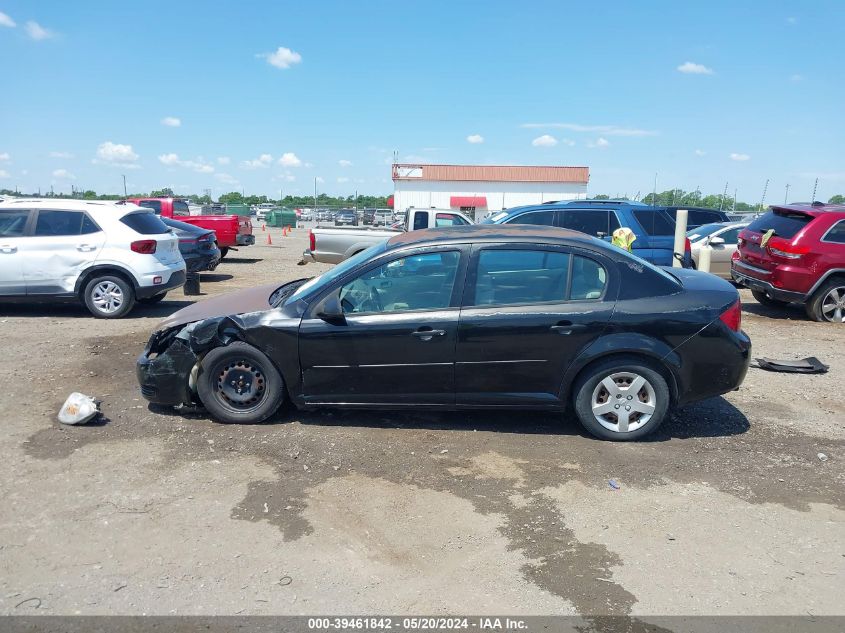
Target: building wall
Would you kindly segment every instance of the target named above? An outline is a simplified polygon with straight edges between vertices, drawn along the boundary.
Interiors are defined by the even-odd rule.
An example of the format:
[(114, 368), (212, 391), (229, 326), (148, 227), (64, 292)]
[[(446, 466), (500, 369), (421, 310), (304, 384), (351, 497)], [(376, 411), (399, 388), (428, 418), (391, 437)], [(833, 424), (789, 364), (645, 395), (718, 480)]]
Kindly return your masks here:
[(586, 183), (535, 182), (449, 181), (395, 180), (394, 205), (395, 210), (404, 210), (410, 207), (426, 208), (430, 207), (449, 208), (451, 196), (486, 196), (487, 202), (486, 211), (495, 211), (525, 205), (538, 204), (548, 201), (582, 199), (587, 197), (587, 187)]

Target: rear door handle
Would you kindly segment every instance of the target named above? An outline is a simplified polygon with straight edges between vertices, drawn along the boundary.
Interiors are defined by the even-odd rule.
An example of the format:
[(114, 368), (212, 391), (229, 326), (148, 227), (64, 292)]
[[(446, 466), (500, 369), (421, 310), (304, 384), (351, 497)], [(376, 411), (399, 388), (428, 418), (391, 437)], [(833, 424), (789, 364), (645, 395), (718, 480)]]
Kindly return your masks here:
[(582, 330), (587, 326), (583, 324), (574, 324), (570, 322), (561, 322), (557, 324), (550, 327), (550, 329), (562, 335), (567, 335), (571, 334), (574, 330)]
[(435, 336), (445, 336), (447, 331), (443, 330), (425, 329), (421, 329), (415, 331), (410, 334), (423, 340), (431, 340)]
[(17, 247), (9, 245), (2, 245), (4, 246), (0, 246), (0, 253), (12, 254), (16, 252), (17, 251)]

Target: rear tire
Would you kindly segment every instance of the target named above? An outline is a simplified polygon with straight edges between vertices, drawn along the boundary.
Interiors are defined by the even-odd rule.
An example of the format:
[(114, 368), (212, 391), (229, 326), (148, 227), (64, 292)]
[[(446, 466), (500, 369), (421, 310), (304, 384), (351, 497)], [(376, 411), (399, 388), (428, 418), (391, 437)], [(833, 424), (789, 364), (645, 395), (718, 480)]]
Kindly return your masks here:
[(805, 305), (805, 309), (809, 318), (818, 322), (828, 322), (845, 324), (845, 279), (837, 278), (826, 281), (813, 295)]
[(132, 285), (121, 277), (110, 275), (93, 277), (85, 286), (82, 298), (87, 308), (95, 318), (114, 319), (123, 317), (131, 310), (135, 302), (135, 294)]
[(758, 303), (767, 307), (780, 308), (787, 306), (789, 302), (784, 301), (771, 298), (764, 291), (756, 290), (752, 290), (752, 295)]
[(635, 357), (616, 357), (599, 363), (578, 379), (573, 390), (573, 404), (580, 423), (589, 433), (601, 439), (616, 441), (631, 441), (640, 439), (654, 432), (662, 423), (669, 408), (671, 397), (669, 388), (665, 379), (661, 374), (643, 360)]
[(228, 423), (260, 423), (276, 412), (284, 400), (285, 392), (283, 379), (269, 358), (255, 347), (243, 342), (236, 342), (214, 349), (203, 358), (197, 388), (200, 399), (214, 419)]

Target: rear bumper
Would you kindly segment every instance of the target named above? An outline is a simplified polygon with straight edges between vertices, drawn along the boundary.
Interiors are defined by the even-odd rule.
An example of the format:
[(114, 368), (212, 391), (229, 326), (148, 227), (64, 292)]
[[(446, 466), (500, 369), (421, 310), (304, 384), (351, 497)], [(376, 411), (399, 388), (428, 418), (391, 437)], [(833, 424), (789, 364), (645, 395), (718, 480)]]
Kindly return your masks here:
[(255, 242), (255, 236), (251, 234), (238, 234), (236, 240), (237, 246), (242, 246), (253, 245)]
[(137, 298), (148, 298), (179, 287), (184, 285), (186, 278), (186, 273), (184, 269), (172, 272), (168, 280), (160, 284), (140, 286), (135, 288), (135, 293)]
[(315, 259), (311, 250), (306, 248), (302, 255), (302, 261), (306, 263), (316, 263), (316, 259)]
[(728, 330), (724, 324), (717, 320), (675, 350), (683, 359), (679, 374), (678, 404), (682, 405), (727, 393), (738, 389), (744, 380), (750, 364), (752, 344), (750, 339), (744, 331), (736, 332)]
[(738, 283), (753, 290), (756, 290), (764, 292), (773, 299), (782, 301), (803, 303), (807, 297), (804, 293), (785, 290), (776, 287), (771, 283), (757, 278), (738, 270), (735, 264), (731, 267), (731, 277)]
[(199, 254), (185, 258), (186, 268), (186, 272), (190, 273), (210, 270), (214, 270), (219, 263), (220, 260), (219, 251), (212, 255)]

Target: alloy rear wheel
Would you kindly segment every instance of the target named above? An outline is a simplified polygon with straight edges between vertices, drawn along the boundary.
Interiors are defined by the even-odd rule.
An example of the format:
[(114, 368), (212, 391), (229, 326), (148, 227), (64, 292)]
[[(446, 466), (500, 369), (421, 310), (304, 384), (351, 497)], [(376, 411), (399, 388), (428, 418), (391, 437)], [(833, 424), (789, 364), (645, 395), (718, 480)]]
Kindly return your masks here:
[(832, 279), (822, 285), (806, 305), (806, 311), (809, 317), (815, 321), (845, 324), (845, 279)]

